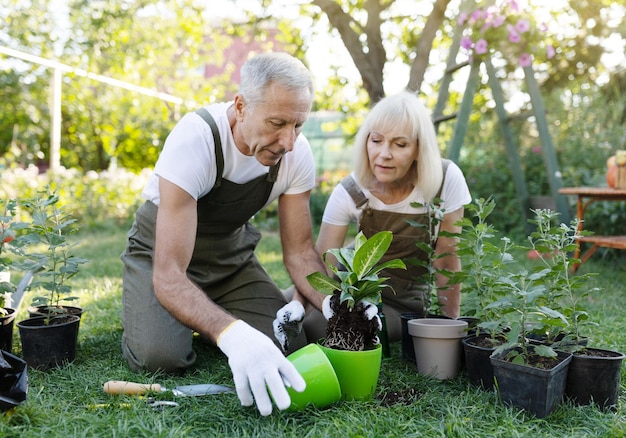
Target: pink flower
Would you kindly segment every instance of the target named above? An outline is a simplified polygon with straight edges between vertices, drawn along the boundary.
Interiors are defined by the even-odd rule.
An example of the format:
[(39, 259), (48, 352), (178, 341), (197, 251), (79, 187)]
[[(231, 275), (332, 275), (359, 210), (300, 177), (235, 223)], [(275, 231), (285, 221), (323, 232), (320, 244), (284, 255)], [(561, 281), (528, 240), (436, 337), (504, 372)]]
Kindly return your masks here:
[(477, 55), (481, 55), (487, 53), (488, 48), (488, 44), (486, 40), (482, 38), (476, 42), (474, 50)]
[(522, 40), (519, 34), (515, 29), (513, 26), (509, 25), (508, 28), (509, 33), (508, 38), (509, 41), (513, 43), (518, 43)]
[(520, 66), (523, 67), (527, 67), (531, 66), (532, 60), (532, 58), (530, 54), (526, 53), (523, 53), (519, 56), (518, 61)]
[(466, 50), (470, 50), (472, 48), (473, 44), (473, 43), (472, 39), (466, 36), (463, 36), (460, 43), (461, 47)]
[(530, 27), (530, 24), (528, 20), (524, 19), (521, 19), (516, 23), (515, 28), (519, 33), (523, 33), (529, 31)]
[(510, 9), (515, 12), (520, 11), (520, 7), (517, 1), (518, 0), (510, 0), (509, 5)]
[(552, 45), (548, 45), (546, 48), (546, 55), (547, 59), (550, 59), (554, 57), (555, 55), (555, 50), (553, 46)]
[(471, 24), (477, 21), (482, 19), (484, 16), (484, 11), (483, 13), (482, 9), (478, 9), (474, 11), (473, 11), (469, 19), (469, 23)]
[(468, 19), (468, 15), (467, 12), (461, 12), (459, 15), (457, 22), (458, 26), (463, 26), (467, 20)]
[(496, 28), (502, 25), (505, 21), (506, 17), (502, 15), (499, 15), (494, 17), (491, 23), (494, 28)]

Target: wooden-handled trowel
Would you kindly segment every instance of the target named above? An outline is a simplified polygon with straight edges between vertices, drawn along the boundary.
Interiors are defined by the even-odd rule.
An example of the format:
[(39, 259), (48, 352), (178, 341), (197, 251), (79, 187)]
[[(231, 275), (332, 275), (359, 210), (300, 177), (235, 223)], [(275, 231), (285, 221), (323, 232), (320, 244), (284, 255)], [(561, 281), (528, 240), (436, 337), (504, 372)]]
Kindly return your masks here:
[(175, 396), (199, 396), (223, 393), (230, 393), (235, 392), (233, 388), (226, 386), (214, 384), (198, 384), (194, 385), (178, 386), (170, 390), (159, 384), (146, 384), (124, 381), (111, 380), (104, 383), (103, 388), (105, 393), (112, 394), (141, 395), (150, 392), (165, 392), (170, 391)]

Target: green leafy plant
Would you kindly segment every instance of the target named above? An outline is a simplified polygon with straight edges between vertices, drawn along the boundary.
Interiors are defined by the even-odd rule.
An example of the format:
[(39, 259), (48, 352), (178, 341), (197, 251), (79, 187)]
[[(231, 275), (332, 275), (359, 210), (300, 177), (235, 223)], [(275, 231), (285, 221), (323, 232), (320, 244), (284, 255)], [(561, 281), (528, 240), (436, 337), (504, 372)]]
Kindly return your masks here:
[(77, 299), (69, 295), (73, 287), (67, 282), (79, 272), (80, 265), (89, 261), (88, 260), (72, 255), (70, 251), (72, 246), (68, 241), (68, 236), (78, 231), (72, 225), (77, 221), (66, 214), (63, 208), (58, 206), (59, 196), (49, 189), (39, 193), (37, 197), (26, 200), (23, 205), (31, 214), (30, 234), (33, 243), (40, 244), (45, 248), (45, 252), (32, 254), (30, 260), (30, 269), (38, 273), (30, 288), (40, 288), (48, 293), (44, 295), (34, 297), (32, 302), (33, 306), (45, 306), (49, 317), (59, 313), (65, 313), (61, 303)]
[(572, 271), (572, 266), (580, 261), (572, 256), (577, 246), (577, 240), (580, 236), (590, 234), (580, 230), (580, 219), (574, 219), (568, 224), (560, 223), (555, 226), (558, 221), (559, 213), (551, 210), (538, 209), (533, 211), (535, 218), (529, 221), (537, 227), (528, 238), (531, 249), (537, 254), (540, 266), (550, 270), (546, 278), (549, 291), (546, 301), (564, 317), (561, 324), (555, 324), (551, 321), (547, 321), (544, 327), (539, 327), (540, 334), (545, 340), (556, 348), (568, 351), (577, 351), (584, 348), (585, 337), (582, 332), (584, 327), (593, 324), (584, 305), (591, 292), (595, 292), (600, 289), (589, 286), (589, 281), (596, 273), (579, 273), (575, 275)]
[[(385, 283), (388, 277), (380, 277), (379, 273), (384, 269), (407, 268), (403, 261), (395, 259), (379, 263), (389, 248), (392, 241), (392, 232), (383, 230), (367, 239), (361, 231), (356, 235), (354, 248), (347, 247), (328, 250), (322, 257), (336, 278), (331, 277), (321, 272), (314, 272), (306, 277), (313, 288), (325, 294), (332, 295), (331, 304), (333, 315), (328, 324), (327, 335), (324, 341), (326, 347), (348, 350), (363, 350), (374, 346), (377, 333), (363, 314), (363, 303), (370, 303), (376, 306), (380, 300), (382, 288), (388, 287)], [(330, 253), (336, 259), (340, 267), (327, 257)]]
[[(427, 237), (426, 241), (416, 240), (416, 246), (421, 253), (421, 257), (412, 257), (407, 260), (407, 263), (424, 268), (424, 274), (419, 278), (413, 279), (424, 287), (424, 301), (423, 306), (425, 315), (437, 315), (441, 313), (436, 280), (438, 274), (444, 275), (449, 277), (453, 274), (435, 268), (434, 263), (437, 259), (445, 257), (449, 254), (436, 254), (435, 250), (437, 239), (436, 227), (442, 222), (445, 213), (445, 209), (441, 208), (442, 200), (437, 198), (426, 204), (415, 202), (411, 203), (412, 208), (426, 208), (425, 222), (410, 220), (407, 221), (411, 226), (423, 229)], [(440, 231), (440, 235), (447, 234)]]
[(454, 283), (461, 283), (463, 294), (463, 315), (475, 317), (479, 320), (477, 325), (478, 333), (486, 333), (493, 344), (498, 343), (506, 327), (498, 309), (489, 305), (504, 297), (506, 286), (502, 282), (502, 277), (505, 276), (510, 264), (514, 261), (511, 251), (514, 246), (508, 237), (497, 240), (497, 231), (493, 225), (488, 222), (488, 218), (495, 209), (496, 204), (492, 197), (486, 198), (480, 198), (465, 206), (465, 210), (471, 214), (458, 221), (463, 230), (458, 237), (457, 250), (463, 269), (451, 276), (450, 281)]

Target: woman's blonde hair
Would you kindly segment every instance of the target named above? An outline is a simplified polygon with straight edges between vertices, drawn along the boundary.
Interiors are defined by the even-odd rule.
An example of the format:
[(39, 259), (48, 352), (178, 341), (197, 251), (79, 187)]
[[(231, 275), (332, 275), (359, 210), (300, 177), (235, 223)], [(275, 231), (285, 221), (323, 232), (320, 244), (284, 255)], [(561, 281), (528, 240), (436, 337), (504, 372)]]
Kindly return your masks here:
[(417, 140), (418, 148), (418, 155), (416, 161), (416, 177), (414, 184), (423, 195), (426, 202), (430, 202), (438, 192), (443, 178), (441, 155), (437, 141), (434, 126), (429, 113), (417, 96), (413, 93), (405, 91), (398, 94), (381, 99), (369, 112), (354, 139), (354, 170), (356, 177), (360, 184), (367, 188), (371, 187), (375, 179), (370, 166), (367, 150), (367, 141), (372, 131), (391, 131), (408, 127), (412, 132), (413, 138)]

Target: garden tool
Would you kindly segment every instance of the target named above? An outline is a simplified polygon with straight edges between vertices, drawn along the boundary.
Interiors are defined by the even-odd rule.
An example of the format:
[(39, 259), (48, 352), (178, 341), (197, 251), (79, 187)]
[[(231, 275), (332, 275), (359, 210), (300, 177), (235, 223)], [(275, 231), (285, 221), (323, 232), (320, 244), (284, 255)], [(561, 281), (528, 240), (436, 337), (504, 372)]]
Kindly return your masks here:
[(141, 395), (150, 392), (165, 392), (169, 391), (175, 396), (199, 396), (223, 393), (234, 393), (234, 389), (230, 387), (216, 384), (198, 384), (194, 385), (178, 386), (172, 389), (169, 389), (159, 384), (146, 384), (124, 381), (111, 380), (103, 384), (104, 392), (110, 394)]

